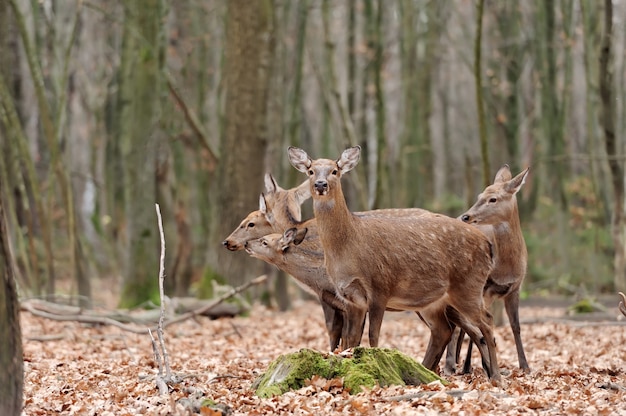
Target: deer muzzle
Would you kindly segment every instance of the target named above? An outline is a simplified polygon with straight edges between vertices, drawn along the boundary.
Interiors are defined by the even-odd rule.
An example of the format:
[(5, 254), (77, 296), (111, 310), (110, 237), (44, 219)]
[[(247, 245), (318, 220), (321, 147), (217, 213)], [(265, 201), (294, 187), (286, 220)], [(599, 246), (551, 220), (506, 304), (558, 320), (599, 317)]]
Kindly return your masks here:
[(314, 184), (314, 188), (318, 195), (325, 195), (328, 191), (328, 185), (327, 181), (323, 180), (317, 180)]

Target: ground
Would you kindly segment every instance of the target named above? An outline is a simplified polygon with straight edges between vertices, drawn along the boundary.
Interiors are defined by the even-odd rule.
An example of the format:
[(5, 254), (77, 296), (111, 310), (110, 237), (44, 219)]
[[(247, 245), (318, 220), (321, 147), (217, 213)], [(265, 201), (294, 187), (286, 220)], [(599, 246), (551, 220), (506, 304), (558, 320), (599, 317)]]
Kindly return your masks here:
[[(251, 384), (279, 355), (305, 348), (326, 351), (327, 343), (321, 308), (312, 301), (301, 301), (290, 311), (281, 313), (256, 304), (248, 317), (212, 320), (202, 317), (168, 327), (164, 333), (173, 374), (186, 377), (169, 395), (159, 396), (153, 379), (157, 371), (149, 336), (133, 334), (110, 326), (92, 326), (69, 322), (58, 322), (35, 317), (26, 312), (21, 315), (25, 362), (24, 415), (64, 414), (97, 415), (148, 415), (185, 414), (182, 398), (206, 397), (226, 406), (236, 415), (261, 414), (373, 414), (377, 415), (432, 414), (547, 414), (626, 415), (626, 321), (598, 322), (563, 320), (566, 310), (560, 305), (549, 307), (524, 304), (520, 311), (525, 349), (532, 371), (528, 376), (519, 370), (513, 339), (508, 325), (496, 329), (499, 364), (503, 373), (502, 386), (493, 387), (478, 367), (479, 357), (474, 355), (473, 374), (450, 376), (447, 387), (437, 383), (431, 385), (377, 388), (351, 396), (343, 388), (340, 380), (315, 379), (306, 387), (274, 398), (260, 399), (254, 395)], [(381, 347), (396, 348), (418, 360), (423, 357), (429, 336), (428, 329), (413, 313), (386, 313), (381, 335)], [(607, 316), (615, 318), (620, 314), (616, 308), (608, 310)], [(221, 414), (204, 407), (201, 414)]]

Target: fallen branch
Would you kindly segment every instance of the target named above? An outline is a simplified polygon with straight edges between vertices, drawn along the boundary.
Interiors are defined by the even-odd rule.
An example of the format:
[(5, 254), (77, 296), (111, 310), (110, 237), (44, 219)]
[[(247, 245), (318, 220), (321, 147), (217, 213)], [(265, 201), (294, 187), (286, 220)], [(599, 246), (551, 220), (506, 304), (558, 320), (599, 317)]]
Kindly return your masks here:
[[(110, 325), (114, 326), (131, 333), (143, 334), (147, 333), (148, 329), (156, 330), (156, 325), (150, 325), (138, 323), (130, 325), (119, 321), (123, 319), (125, 322), (145, 321), (145, 319), (137, 319), (136, 317), (118, 312), (105, 316), (101, 315), (97, 315), (92, 311), (85, 311), (78, 307), (53, 304), (49, 302), (28, 300), (20, 303), (21, 310), (29, 312), (35, 316), (58, 321), (69, 321), (89, 324)], [(208, 312), (216, 308), (226, 300), (246, 290), (251, 286), (263, 283), (267, 280), (267, 275), (261, 275), (251, 281), (232, 289), (223, 295), (203, 305), (183, 314), (165, 321), (163, 325), (164, 328), (174, 324), (199, 315), (207, 315)], [(233, 311), (227, 308), (219, 312), (216, 316), (230, 315)], [(56, 309), (49, 305), (55, 305), (61, 308), (52, 313), (51, 310)], [(150, 318), (157, 318), (151, 312)], [(116, 319), (112, 318), (114, 315)]]

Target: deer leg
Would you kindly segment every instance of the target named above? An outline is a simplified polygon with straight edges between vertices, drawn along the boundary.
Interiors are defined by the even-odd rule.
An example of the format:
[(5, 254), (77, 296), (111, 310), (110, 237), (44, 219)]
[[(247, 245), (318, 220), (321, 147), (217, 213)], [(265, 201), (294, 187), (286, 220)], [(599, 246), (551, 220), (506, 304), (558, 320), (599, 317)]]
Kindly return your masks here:
[(467, 350), (466, 357), (464, 361), (462, 372), (463, 374), (467, 374), (471, 373), (471, 358), (474, 342), (473, 342), (470, 337), (470, 341), (469, 341)]
[(444, 375), (453, 375), (456, 371), (456, 365), (458, 361), (463, 340), (465, 334), (462, 329), (457, 327), (454, 331), (451, 339), (447, 346), (446, 351), (446, 357), (444, 369)]
[(364, 324), (367, 311), (359, 308), (354, 305), (350, 305), (347, 309), (344, 316), (342, 339), (342, 349), (352, 348), (360, 345), (363, 332)]
[(434, 371), (439, 363), (447, 345), (450, 341), (454, 328), (452, 324), (450, 323), (443, 310), (438, 310), (426, 313), (422, 312), (425, 321), (428, 325), (430, 327), (431, 333), (428, 346), (422, 364), (427, 368)]
[(530, 373), (530, 369), (524, 351), (521, 336), (521, 330), (519, 318), (519, 288), (507, 295), (504, 299), (504, 304), (514, 338), (516, 346), (519, 364), (520, 368), (526, 373)]
[(484, 305), (481, 295), (479, 304), (467, 301), (472, 296), (464, 296), (458, 298), (454, 305), (459, 318), (464, 324), (464, 328), (481, 353), (483, 367), (491, 380), (497, 383), (501, 378), (497, 362), (497, 358), (492, 318), (490, 313)]
[(344, 349), (354, 347), (359, 345), (362, 337), (365, 319), (368, 310), (367, 293), (357, 278), (353, 278), (347, 285), (340, 289), (340, 293), (344, 300), (346, 307), (346, 312), (344, 316), (344, 333), (345, 337), (342, 341), (342, 345)]
[(326, 327), (329, 337), (329, 341), (330, 351), (334, 351), (339, 346), (339, 342), (342, 335), (343, 323), (343, 311), (340, 310), (334, 307), (320, 298), (320, 303), (324, 313)]
[(385, 303), (380, 301), (374, 301), (370, 305), (368, 310), (369, 316), (369, 341), (370, 347), (378, 347), (379, 337), (383, 319), (385, 310)]

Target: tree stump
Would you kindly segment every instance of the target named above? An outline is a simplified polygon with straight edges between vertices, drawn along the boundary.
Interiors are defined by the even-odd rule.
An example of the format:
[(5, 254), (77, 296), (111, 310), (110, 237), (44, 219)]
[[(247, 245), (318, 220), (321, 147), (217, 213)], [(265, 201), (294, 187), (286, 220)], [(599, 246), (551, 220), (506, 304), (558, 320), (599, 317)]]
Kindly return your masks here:
[(408, 356), (396, 350), (391, 349), (356, 347), (351, 356), (346, 357), (329, 353), (323, 353), (308, 349), (303, 349), (297, 352), (280, 356), (269, 365), (268, 370), (255, 381), (252, 386), (259, 397), (269, 397), (282, 394), (290, 390), (296, 390), (306, 385), (306, 381), (314, 376), (318, 376), (329, 380), (337, 378), (343, 379), (343, 385), (352, 395), (361, 391), (363, 387), (371, 388), (375, 386), (426, 384), (438, 380), (444, 384), (448, 382), (443, 379)]

